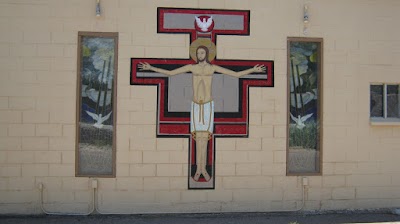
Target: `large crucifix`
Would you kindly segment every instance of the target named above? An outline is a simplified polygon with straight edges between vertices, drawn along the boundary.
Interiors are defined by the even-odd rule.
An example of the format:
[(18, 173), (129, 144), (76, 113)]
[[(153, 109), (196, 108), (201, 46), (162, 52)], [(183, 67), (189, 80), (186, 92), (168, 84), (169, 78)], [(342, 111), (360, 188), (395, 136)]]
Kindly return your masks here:
[(218, 10), (163, 8), (158, 8), (158, 33), (184, 33), (190, 35), (190, 44), (189, 54), (191, 59), (165, 59), (131, 58), (131, 85), (156, 85), (158, 90), (157, 137), (182, 137), (189, 138), (189, 166), (188, 189), (215, 189), (215, 140), (219, 137), (248, 137), (248, 89), (253, 86), (262, 87), (273, 87), (273, 61), (259, 60), (217, 60), (216, 55), (216, 43), (217, 35), (249, 35), (250, 12), (243, 10)]

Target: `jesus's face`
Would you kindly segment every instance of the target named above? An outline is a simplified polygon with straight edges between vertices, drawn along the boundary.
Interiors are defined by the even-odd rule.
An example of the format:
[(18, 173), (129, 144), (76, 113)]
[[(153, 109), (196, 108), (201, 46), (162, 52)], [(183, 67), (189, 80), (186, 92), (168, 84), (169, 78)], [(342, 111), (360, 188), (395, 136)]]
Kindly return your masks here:
[(197, 51), (197, 56), (198, 62), (202, 62), (206, 60), (207, 55), (206, 50), (202, 48), (198, 48)]

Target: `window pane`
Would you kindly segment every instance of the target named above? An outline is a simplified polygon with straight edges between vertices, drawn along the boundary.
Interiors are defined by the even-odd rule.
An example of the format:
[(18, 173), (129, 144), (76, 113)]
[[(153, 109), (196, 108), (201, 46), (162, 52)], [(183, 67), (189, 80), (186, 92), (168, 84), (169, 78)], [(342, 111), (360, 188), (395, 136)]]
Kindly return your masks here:
[(387, 85), (387, 117), (393, 117), (398, 118), (399, 116), (399, 86), (397, 85)]
[(320, 96), (322, 91), (320, 88), (322, 66), (321, 55), (321, 40), (310, 39), (306, 41), (289, 41), (288, 49), (289, 51), (288, 65), (289, 99), (289, 114), (288, 139), (287, 170), (288, 174), (320, 173), (321, 139), (320, 129), (321, 123), (320, 115), (322, 113), (320, 105)]
[(79, 62), (78, 77), (79, 83), (77, 129), (78, 134), (77, 139), (77, 166), (76, 175), (81, 176), (115, 176), (115, 111), (115, 92), (116, 80), (115, 82), (117, 49), (117, 33), (110, 34), (96, 33), (79, 33)]
[(373, 117), (383, 117), (383, 85), (371, 85), (370, 88), (370, 116)]

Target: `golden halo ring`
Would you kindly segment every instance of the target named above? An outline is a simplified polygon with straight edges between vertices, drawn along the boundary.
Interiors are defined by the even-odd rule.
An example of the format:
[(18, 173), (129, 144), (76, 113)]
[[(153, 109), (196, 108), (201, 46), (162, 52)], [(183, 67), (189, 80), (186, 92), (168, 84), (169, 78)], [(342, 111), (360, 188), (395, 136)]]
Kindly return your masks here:
[(208, 60), (210, 62), (214, 60), (216, 56), (216, 47), (215, 45), (210, 39), (206, 38), (200, 38), (198, 39), (197, 39), (191, 43), (189, 51), (191, 59), (192, 58), (196, 63), (197, 61), (197, 50), (199, 46), (204, 46), (209, 49)]

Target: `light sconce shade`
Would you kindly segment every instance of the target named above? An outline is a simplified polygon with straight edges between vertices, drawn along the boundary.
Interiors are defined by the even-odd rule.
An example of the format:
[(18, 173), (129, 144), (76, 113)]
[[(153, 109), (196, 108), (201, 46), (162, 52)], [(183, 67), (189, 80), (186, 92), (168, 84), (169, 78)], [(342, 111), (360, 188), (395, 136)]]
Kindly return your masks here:
[(303, 34), (306, 35), (308, 34), (309, 30), (309, 20), (308, 5), (304, 5), (303, 18), (303, 22), (304, 26), (303, 27)]
[(101, 16), (100, 1), (101, 0), (97, 0), (96, 7), (96, 17), (100, 17)]
[(304, 5), (304, 9), (303, 20), (304, 23), (308, 23), (309, 22), (309, 18), (308, 7), (307, 5)]

